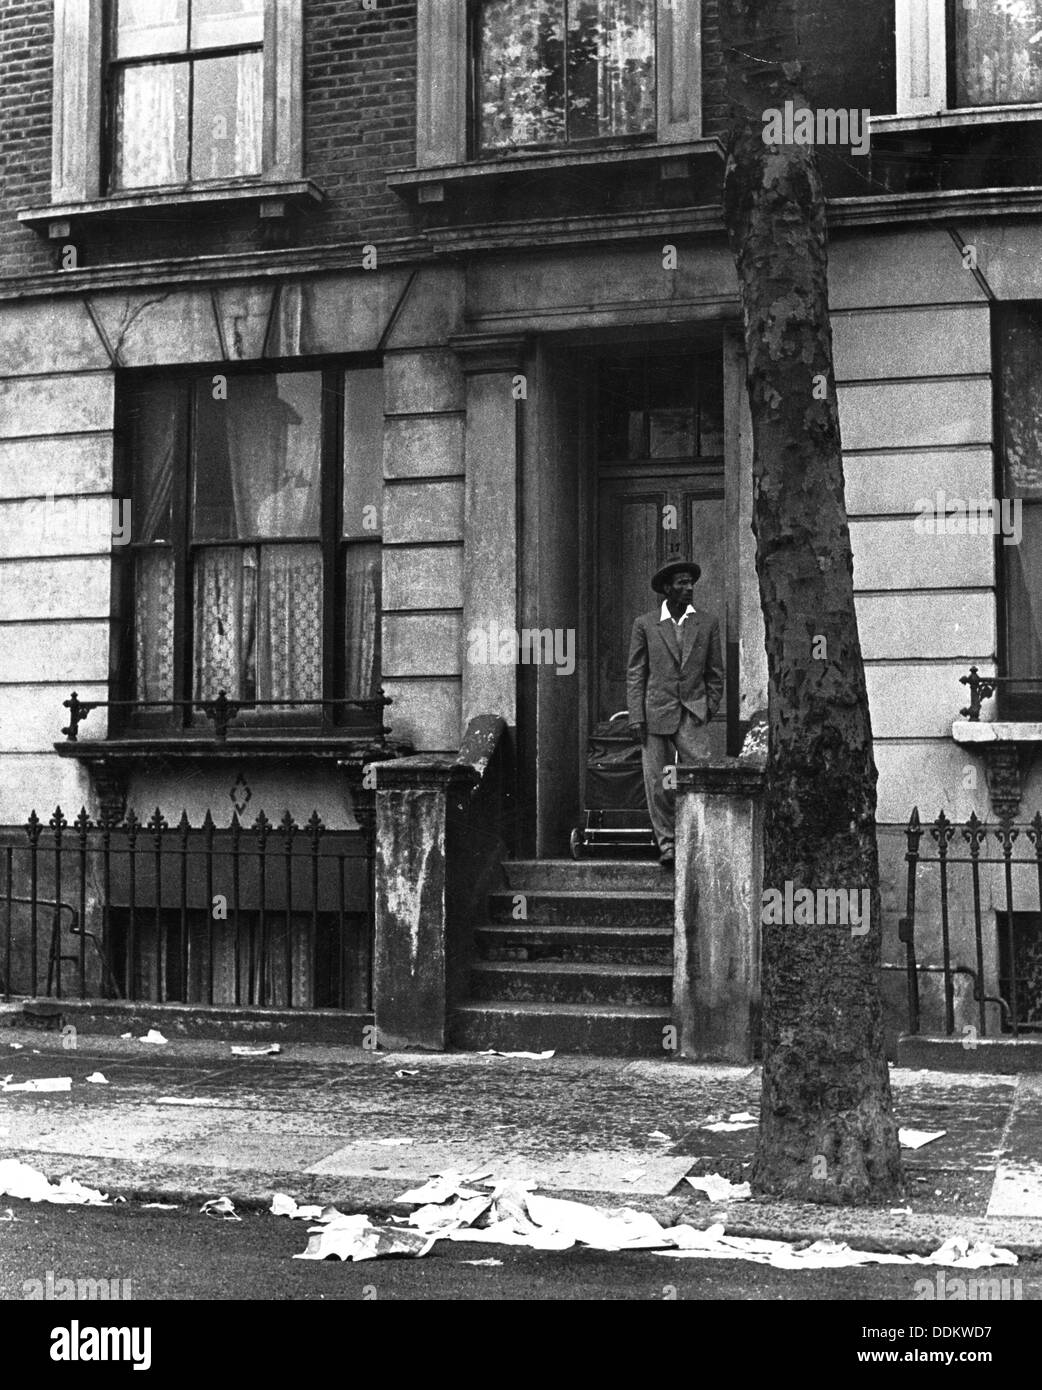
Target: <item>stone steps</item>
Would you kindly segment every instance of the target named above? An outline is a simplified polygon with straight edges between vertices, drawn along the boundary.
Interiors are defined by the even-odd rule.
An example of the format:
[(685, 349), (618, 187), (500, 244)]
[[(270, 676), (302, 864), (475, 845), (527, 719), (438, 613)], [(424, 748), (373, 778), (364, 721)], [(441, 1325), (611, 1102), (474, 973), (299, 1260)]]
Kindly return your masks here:
[(503, 1051), (543, 1051), (551, 1048), (564, 1053), (642, 1057), (663, 1056), (664, 1031), (671, 1023), (669, 1010), (637, 1005), (601, 1005), (556, 1003), (481, 1002), (468, 1004), (454, 1011), (449, 1037), (454, 1047), (476, 1051), (492, 1048)]
[(476, 1003), (486, 1001), (586, 1004), (622, 1003), (669, 1009), (672, 992), (672, 966), (630, 963), (622, 967), (615, 963), (597, 963), (583, 961), (481, 961), (473, 967), (471, 973), (471, 1000)]
[(509, 861), (502, 866), (503, 885), (489, 894), (487, 920), (475, 929), (476, 957), (470, 972), (468, 1001), (453, 1014), (449, 1035), (454, 1045), (468, 1049), (527, 1050), (626, 1056), (660, 1056), (665, 1032), (671, 1022), (674, 918), (673, 880), (657, 864), (611, 860)]

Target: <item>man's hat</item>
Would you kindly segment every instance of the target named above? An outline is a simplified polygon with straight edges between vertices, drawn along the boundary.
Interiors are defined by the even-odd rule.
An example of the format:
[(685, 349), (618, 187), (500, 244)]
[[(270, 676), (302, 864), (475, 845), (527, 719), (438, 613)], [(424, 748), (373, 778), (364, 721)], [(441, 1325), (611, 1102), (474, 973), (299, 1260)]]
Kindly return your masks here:
[(684, 571), (692, 573), (696, 583), (699, 579), (701, 572), (700, 567), (692, 561), (676, 560), (668, 563), (657, 571), (651, 579), (651, 589), (660, 594), (664, 592), (664, 586), (676, 573)]

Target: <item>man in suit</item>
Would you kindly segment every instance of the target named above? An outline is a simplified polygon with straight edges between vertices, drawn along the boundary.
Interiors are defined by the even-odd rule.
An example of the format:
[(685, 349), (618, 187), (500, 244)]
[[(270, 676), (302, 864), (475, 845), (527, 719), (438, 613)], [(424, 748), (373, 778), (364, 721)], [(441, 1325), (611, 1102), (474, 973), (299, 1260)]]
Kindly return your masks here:
[(675, 811), (673, 791), (664, 785), (664, 768), (676, 761), (687, 763), (705, 760), (709, 754), (708, 726), (722, 699), (724, 678), (718, 620), (710, 614), (696, 611), (691, 602), (693, 588), (701, 573), (699, 565), (687, 561), (673, 561), (656, 572), (651, 581), (651, 589), (663, 597), (661, 607), (638, 617), (633, 624), (627, 671), (627, 698), (631, 730), (640, 737), (646, 797), (663, 868), (673, 867), (675, 856)]

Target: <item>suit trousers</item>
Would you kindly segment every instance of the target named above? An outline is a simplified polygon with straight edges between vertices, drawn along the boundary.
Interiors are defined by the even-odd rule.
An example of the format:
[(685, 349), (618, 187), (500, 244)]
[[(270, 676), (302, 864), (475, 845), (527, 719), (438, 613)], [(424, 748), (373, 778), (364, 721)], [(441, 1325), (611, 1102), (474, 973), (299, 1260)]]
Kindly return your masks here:
[(673, 735), (659, 735), (649, 732), (642, 748), (642, 759), (645, 790), (649, 812), (660, 853), (673, 850), (675, 842), (675, 792), (664, 785), (664, 769), (678, 762), (683, 764), (707, 761), (710, 753), (708, 723), (702, 724), (686, 708), (681, 710), (681, 721), (678, 729)]

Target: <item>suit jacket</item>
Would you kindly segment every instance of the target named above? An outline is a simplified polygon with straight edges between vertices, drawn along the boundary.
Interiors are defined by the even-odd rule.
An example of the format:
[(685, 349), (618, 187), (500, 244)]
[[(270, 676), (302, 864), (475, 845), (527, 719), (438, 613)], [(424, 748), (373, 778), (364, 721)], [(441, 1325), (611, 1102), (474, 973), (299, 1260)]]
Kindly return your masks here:
[(656, 609), (637, 618), (633, 625), (627, 669), (627, 701), (630, 723), (646, 723), (649, 733), (669, 736), (680, 727), (682, 709), (687, 709), (704, 724), (714, 715), (722, 699), (724, 677), (718, 619), (702, 611), (688, 616), (680, 626), (680, 642), (672, 618), (660, 620), (661, 604)]

